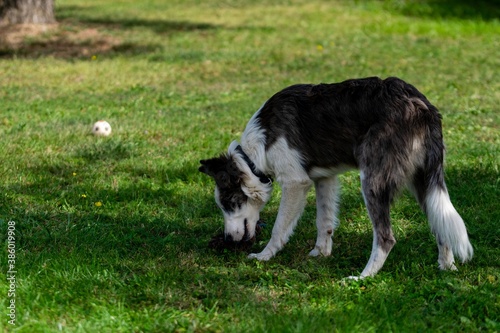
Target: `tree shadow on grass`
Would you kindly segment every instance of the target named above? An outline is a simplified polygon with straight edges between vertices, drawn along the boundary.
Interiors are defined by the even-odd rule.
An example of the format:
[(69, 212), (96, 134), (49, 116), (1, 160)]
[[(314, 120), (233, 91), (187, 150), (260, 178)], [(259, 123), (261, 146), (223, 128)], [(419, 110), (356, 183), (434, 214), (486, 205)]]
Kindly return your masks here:
[[(1, 219), (16, 221), (20, 237), (17, 245), (33, 254), (71, 255), (75, 253), (92, 258), (104, 256), (136, 260), (179, 257), (194, 256), (198, 258), (217, 257), (222, 255), (208, 248), (210, 237), (222, 229), (222, 216), (213, 199), (211, 182), (210, 190), (202, 193), (175, 188), (168, 183), (188, 183), (193, 181), (192, 174), (197, 172), (194, 165), (178, 168), (163, 167), (150, 169), (136, 168), (131, 164), (116, 170), (129, 175), (131, 181), (114, 189), (107, 184), (93, 184), (86, 179), (82, 184), (71, 177), (77, 168), (71, 163), (42, 163), (29, 167), (33, 182), (0, 187), (5, 207)], [(474, 261), (474, 265), (489, 266), (492, 259), (498, 251), (494, 245), (498, 240), (498, 234), (491, 232), (494, 221), (498, 214), (490, 201), (480, 199), (485, 195), (498, 195), (490, 190), (495, 176), (483, 170), (464, 169), (456, 170), (450, 169), (447, 175), (448, 183), (454, 204), (466, 221), (472, 242), (480, 259)], [(333, 252), (334, 269), (344, 275), (361, 271), (368, 260), (372, 239), (371, 226), (367, 225), (362, 231), (354, 230), (346, 224), (335, 235), (334, 244), (341, 244)], [(424, 221), (420, 226), (407, 233), (404, 240), (400, 238), (391, 256), (389, 267), (393, 267), (401, 262), (408, 263), (415, 261), (415, 255), (427, 264), (434, 264), (437, 257), (437, 250), (427, 225)], [(302, 221), (294, 237), (275, 261), (287, 265), (300, 265), (301, 260), (307, 260), (307, 254), (313, 244), (307, 237), (315, 237), (314, 227), (312, 221)], [(96, 168), (105, 167), (134, 155), (119, 145), (117, 152), (107, 155), (98, 153), (84, 156), (88, 170), (79, 171), (78, 177), (93, 177)], [(343, 206), (342, 216), (356, 216), (362, 200), (359, 194), (350, 194), (341, 198), (342, 202), (351, 203)], [(269, 219), (261, 244), (253, 249), (259, 252), (269, 239), (276, 214), (273, 210), (263, 213)], [(240, 253), (223, 253), (222, 257), (230, 261), (241, 261), (245, 256)], [(491, 211), (491, 219), (473, 221), (474, 212)], [(305, 215), (313, 217), (315, 208), (307, 207)], [(104, 203), (102, 207), (93, 205), (98, 199)], [(0, 230), (5, 231), (6, 223), (0, 223)], [(38, 203), (35, 209), (30, 207), (30, 202)], [(301, 234), (305, 229), (307, 235)]]
[(162, 53), (163, 47), (160, 43), (123, 41), (123, 30), (142, 28), (163, 36), (184, 33), (202, 33), (219, 29), (243, 30), (270, 29), (250, 26), (229, 27), (210, 23), (202, 22), (155, 19), (143, 19), (135, 17), (120, 17), (119, 15), (108, 17), (100, 13), (98, 6), (71, 6), (59, 5), (56, 11), (57, 24), (49, 27), (45, 26), (29, 25), (0, 26), (0, 59), (25, 58), (36, 58), (49, 56), (68, 60), (87, 59), (94, 59), (98, 56), (131, 56), (158, 53)]
[(487, 21), (500, 19), (500, 2), (497, 0), (478, 0), (474, 1), (464, 0), (419, 0), (399, 1), (391, 0), (387, 2), (390, 8), (410, 17), (427, 17), (441, 19), (455, 19), (478, 20), (485, 20)]
[[(70, 157), (56, 161), (43, 161), (30, 163), (24, 171), (30, 174), (31, 181), (0, 187), (3, 194), (0, 218), (17, 221), (18, 230), (23, 233), (18, 245), (24, 248), (51, 252), (66, 251), (71, 252), (76, 249), (98, 253), (114, 252), (121, 257), (144, 255), (150, 257), (162, 256), (167, 249), (170, 253), (206, 247), (210, 236), (210, 225), (205, 223), (195, 224), (193, 220), (217, 220), (221, 220), (210, 193), (200, 197), (200, 193), (184, 190), (183, 182), (192, 182), (191, 175), (197, 172), (197, 166), (191, 165), (175, 168), (164, 165), (149, 168), (134, 166), (134, 158), (140, 158), (137, 146), (131, 142), (110, 138), (75, 147)], [(96, 174), (100, 174), (100, 181), (94, 181)], [(121, 181), (115, 183), (115, 174)], [(0, 231), (7, 226), (0, 224)]]
[(160, 20), (156, 19), (152, 20), (133, 17), (121, 17), (117, 15), (110, 17), (100, 15), (98, 6), (76, 6), (72, 5), (68, 6), (62, 5), (57, 8), (57, 20), (64, 22), (71, 22), (98, 27), (104, 27), (109, 29), (118, 30), (130, 29), (139, 27), (149, 29), (156, 33), (163, 34), (171, 34), (183, 32), (210, 30), (221, 28), (221, 26), (203, 22), (196, 22), (172, 20)]
[(68, 60), (95, 60), (99, 57), (103, 56), (132, 55), (153, 53), (162, 49), (162, 45), (151, 43), (146, 43), (142, 44), (136, 43), (124, 42), (119, 38), (103, 32), (97, 27), (91, 27), (84, 25), (67, 26), (63, 21), (61, 23), (47, 27), (32, 25), (16, 25), (0, 28), (0, 59), (7, 59), (22, 58), (35, 59), (43, 57), (51, 57)]
[(149, 29), (156, 33), (165, 35), (178, 33), (211, 30), (220, 28), (212, 24), (200, 22), (157, 20), (149, 20), (134, 18), (99, 18), (99, 8), (95, 7), (65, 6), (59, 6), (57, 10), (57, 24), (47, 26), (33, 25), (8, 25), (0, 26), (0, 58), (8, 59), (17, 58), (36, 58), (49, 56), (68, 60), (85, 59), (94, 59), (98, 56), (112, 56), (123, 55), (130, 56), (161, 52), (163, 48), (161, 44), (144, 42), (144, 43), (124, 41), (116, 34), (111, 34), (110, 29), (120, 32), (125, 29), (144, 28)]

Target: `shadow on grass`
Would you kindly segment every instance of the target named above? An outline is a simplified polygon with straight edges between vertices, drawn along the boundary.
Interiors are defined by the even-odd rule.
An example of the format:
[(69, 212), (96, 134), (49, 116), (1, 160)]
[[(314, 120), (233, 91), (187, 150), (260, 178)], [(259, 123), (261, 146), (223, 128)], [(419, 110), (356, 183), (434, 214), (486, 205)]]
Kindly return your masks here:
[(464, 0), (410, 0), (406, 1), (390, 0), (387, 3), (390, 9), (397, 11), (405, 15), (413, 17), (428, 17), (440, 19), (456, 19), (479, 20), (496, 20), (500, 19), (500, 2), (497, 0), (478, 0), (474, 1)]
[[(160, 257), (167, 251), (189, 251), (200, 247), (200, 235), (206, 235), (206, 245), (209, 238), (209, 226), (192, 222), (194, 218), (215, 219), (215, 210), (210, 208), (209, 204), (214, 204), (212, 196), (201, 197), (190, 191), (176, 190), (176, 184), (193, 181), (191, 175), (197, 172), (197, 167), (187, 165), (178, 169), (161, 166), (153, 168), (139, 167), (129, 162), (134, 158), (139, 158), (136, 144), (111, 138), (93, 142), (74, 149), (73, 154), (64, 161), (33, 163), (27, 170), (34, 180), (0, 188), (2, 206), (0, 218), (16, 221), (18, 230), (23, 234), (18, 245), (36, 251), (56, 253), (62, 251), (72, 252), (76, 249), (98, 253), (114, 252), (121, 257), (136, 256), (138, 252), (145, 256)], [(115, 180), (115, 174), (120, 180), (120, 185)], [(2, 232), (7, 225), (1, 225)], [(97, 175), (101, 180), (93, 180)]]
[(163, 48), (160, 44), (154, 43), (125, 42), (115, 35), (109, 34), (110, 29), (120, 32), (125, 29), (144, 28), (152, 30), (156, 33), (165, 35), (184, 32), (191, 32), (218, 29), (216, 25), (200, 22), (157, 20), (146, 20), (135, 18), (118, 19), (114, 18), (99, 18), (99, 7), (69, 6), (57, 6), (57, 20), (60, 24), (47, 27), (32, 25), (24, 25), (4, 26), (0, 28), (0, 58), (36, 58), (49, 56), (65, 59), (87, 59), (99, 56), (112, 56), (123, 55), (130, 56), (161, 52)]
[[(123, 36), (123, 31), (130, 29), (148, 29), (163, 36), (182, 33), (197, 33), (220, 29), (256, 29), (251, 27), (242, 27), (230, 28), (210, 23), (168, 20), (151, 20), (132, 17), (100, 17), (99, 8), (94, 6), (66, 6), (62, 5), (57, 8), (57, 20), (59, 24), (48, 28), (34, 25), (29, 26), (19, 25), (0, 27), (0, 59), (52, 57), (70, 60), (87, 59), (94, 59), (98, 56), (133, 56), (151, 54), (163, 54), (163, 47), (160, 43), (123, 41), (119, 36)], [(191, 52), (185, 51), (179, 55), (183, 58), (192, 56)], [(155, 57), (162, 60), (164, 56)], [(166, 58), (172, 60), (171, 55)]]
[(110, 57), (122, 55), (128, 56), (132, 56), (158, 52), (162, 50), (162, 45), (153, 43), (138, 43), (124, 42), (119, 38), (102, 31), (99, 27), (93, 27), (83, 24), (72, 24), (66, 25), (64, 21), (57, 25), (46, 28), (42, 26), (30, 25), (16, 25), (0, 27), (0, 59), (8, 59), (21, 58), (36, 59), (42, 57), (51, 57), (68, 60), (95, 60), (99, 57), (104, 56)]
[[(193, 260), (226, 260), (230, 263), (241, 262), (245, 256), (241, 253), (218, 253), (208, 248), (210, 237), (222, 230), (222, 215), (214, 203), (210, 186), (210, 191), (187, 190), (185, 185), (194, 181), (193, 174), (197, 172), (194, 165), (183, 168), (139, 168), (129, 165), (113, 170), (130, 179), (127, 183), (114, 189), (108, 184), (94, 183), (85, 178), (95, 176), (96, 169), (110, 167), (119, 161), (131, 157), (130, 152), (120, 146), (116, 154), (83, 156), (88, 169), (79, 171), (78, 177), (85, 179), (82, 184), (71, 178), (76, 166), (70, 163), (41, 164), (30, 168), (34, 181), (0, 188), (6, 210), (2, 209), (0, 229), (5, 232), (7, 220), (14, 220), (20, 236), (18, 246), (28, 251), (30, 256), (82, 256), (90, 260), (107, 257), (106, 262), (123, 260), (136, 261), (136, 267), (146, 260), (166, 260), (172, 264), (179, 258), (189, 257)], [(479, 260), (474, 260), (474, 265), (489, 267), (495, 254), (498, 235), (491, 231), (494, 220), (498, 215), (490, 200), (481, 200), (484, 195), (499, 195), (490, 190), (496, 176), (483, 170), (448, 170), (447, 178), (454, 204), (467, 222), (472, 242)], [(359, 232), (346, 224), (336, 233), (334, 243), (339, 245), (333, 250), (332, 259), (326, 258), (333, 265), (332, 270), (343, 276), (361, 271), (368, 260), (372, 241), (371, 225)], [(393, 269), (402, 263), (420, 262), (433, 265), (437, 258), (436, 246), (430, 235), (427, 223), (423, 223), (407, 235), (406, 239), (400, 239), (388, 262), (388, 269)], [(274, 261), (284, 265), (301, 267), (314, 243), (314, 218), (307, 218), (312, 221), (302, 221), (290, 242)], [(344, 205), (341, 214), (345, 216), (356, 216), (362, 200), (359, 194), (343, 196), (342, 201), (350, 204)], [(253, 249), (260, 252), (269, 238), (276, 212), (269, 211), (264, 213), (269, 220), (261, 243)], [(475, 211), (491, 212), (491, 219), (472, 221)], [(305, 216), (314, 216), (314, 207), (307, 206)], [(104, 201), (103, 208), (93, 205), (98, 200)], [(86, 192), (87, 198), (81, 197)]]
[(113, 17), (99, 17), (100, 13), (98, 7), (94, 6), (66, 6), (62, 5), (57, 8), (57, 20), (64, 22), (72, 22), (111, 29), (119, 30), (137, 28), (145, 28), (160, 34), (170, 34), (182, 32), (209, 30), (220, 28), (220, 26), (208, 23), (200, 22), (179, 21), (171, 20), (149, 20), (132, 17), (121, 18), (117, 15)]

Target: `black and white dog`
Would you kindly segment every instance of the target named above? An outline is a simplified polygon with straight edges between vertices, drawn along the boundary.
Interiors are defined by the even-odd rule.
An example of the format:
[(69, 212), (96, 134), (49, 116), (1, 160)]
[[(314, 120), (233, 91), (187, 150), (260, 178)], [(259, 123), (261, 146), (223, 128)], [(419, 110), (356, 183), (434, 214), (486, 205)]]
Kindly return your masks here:
[(463, 262), (472, 258), (473, 252), (464, 223), (452, 204), (445, 184), (443, 168), (444, 148), (441, 125), (441, 117), (437, 109), (413, 86), (397, 78), (381, 79), (375, 77), (349, 80), (340, 83), (315, 85), (307, 84), (293, 85), (275, 94), (251, 118), (241, 138), (241, 145), (235, 141), (230, 144), (227, 154), (201, 162), (199, 170), (213, 177), (216, 183), (215, 200), (223, 212), (226, 238), (237, 242), (254, 237), (260, 211), (270, 198), (272, 190), (271, 176), (275, 178), (282, 188), (281, 202), (270, 240), (262, 252), (248, 256), (260, 260), (269, 260), (286, 244), (305, 206), (307, 191), (315, 184), (317, 211), (317, 238), (315, 248), (310, 252), (311, 256), (330, 255), (332, 250), (332, 237), (338, 225), (337, 216), (339, 187), (338, 174), (353, 168), (359, 168), (364, 199), (373, 227), (373, 244), (370, 258), (360, 277), (374, 276), (382, 267), (390, 251), (396, 242), (392, 232), (389, 212), (391, 203), (399, 191), (406, 185), (414, 195), (427, 216), (432, 230), (436, 237), (439, 251), (438, 263), (441, 269), (455, 269), (453, 253)]

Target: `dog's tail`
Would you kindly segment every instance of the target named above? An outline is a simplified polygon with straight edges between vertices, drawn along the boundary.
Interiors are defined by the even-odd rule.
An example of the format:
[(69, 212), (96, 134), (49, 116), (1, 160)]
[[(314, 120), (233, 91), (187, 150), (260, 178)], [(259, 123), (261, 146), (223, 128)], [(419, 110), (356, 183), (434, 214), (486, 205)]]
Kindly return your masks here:
[(454, 268), (452, 252), (463, 262), (470, 260), (473, 255), (473, 249), (470, 243), (464, 222), (454, 207), (450, 199), (444, 178), (444, 172), (443, 168), (444, 158), (444, 148), (441, 125), (441, 117), (437, 109), (425, 99), (425, 104), (428, 110), (427, 114), (430, 118), (427, 122), (427, 128), (425, 142), (425, 161), (422, 167), (417, 172), (415, 176), (413, 185), (416, 190), (418, 199), (428, 218), (431, 230), (436, 237), (439, 249), (439, 264), (442, 269)]
[(426, 213), (428, 217), (430, 226), (432, 231), (436, 237), (440, 251), (439, 265), (443, 269), (452, 268), (453, 259), (447, 259), (451, 254), (441, 252), (451, 251), (463, 262), (470, 260), (473, 255), (473, 249), (470, 243), (464, 222), (454, 207), (450, 200), (446, 187), (435, 186), (430, 189), (426, 196), (425, 201)]

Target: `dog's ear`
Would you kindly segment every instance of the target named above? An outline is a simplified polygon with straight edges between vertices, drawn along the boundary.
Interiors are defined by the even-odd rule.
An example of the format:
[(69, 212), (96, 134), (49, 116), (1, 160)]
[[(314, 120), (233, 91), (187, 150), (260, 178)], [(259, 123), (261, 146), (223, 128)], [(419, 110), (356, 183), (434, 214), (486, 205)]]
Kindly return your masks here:
[(209, 160), (200, 160), (200, 162), (201, 166), (198, 168), (199, 172), (205, 173), (206, 174), (212, 177), (216, 176), (215, 175), (213, 172), (213, 165), (212, 161), (213, 159)]
[(214, 178), (215, 181), (218, 187), (222, 188), (226, 188), (230, 187), (232, 183), (239, 183), (239, 172), (236, 166), (233, 162), (229, 157), (225, 155), (220, 155), (222, 156), (214, 158), (207, 160), (200, 160), (201, 165), (198, 170)]
[(216, 178), (217, 174), (221, 172), (221, 171), (225, 171), (225, 162), (223, 156), (219, 157), (218, 157), (206, 160), (200, 160), (201, 165), (198, 170), (201, 172), (206, 174), (214, 178)]

